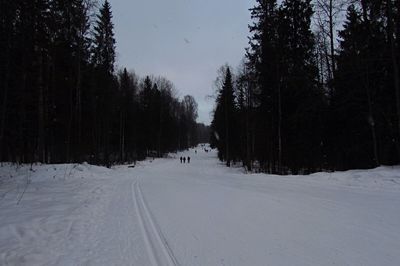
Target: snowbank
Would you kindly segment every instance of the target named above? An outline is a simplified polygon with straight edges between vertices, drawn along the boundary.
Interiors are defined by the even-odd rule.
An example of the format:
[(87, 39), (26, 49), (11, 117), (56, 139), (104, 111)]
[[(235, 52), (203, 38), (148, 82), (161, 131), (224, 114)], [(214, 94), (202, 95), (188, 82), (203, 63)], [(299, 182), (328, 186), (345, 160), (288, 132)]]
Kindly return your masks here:
[[(196, 154), (193, 149), (176, 156), (137, 163), (135, 167), (117, 166), (112, 169), (85, 164), (31, 165), (18, 166), (4, 163), (0, 168), (0, 265), (210, 265), (400, 265), (400, 167), (381, 167), (370, 170), (358, 170), (330, 173), (318, 173), (307, 176), (282, 176), (259, 174), (244, 174), (241, 168), (228, 168), (218, 162), (214, 151), (206, 153), (200, 148)], [(191, 164), (181, 164), (177, 158), (182, 155), (192, 157)]]

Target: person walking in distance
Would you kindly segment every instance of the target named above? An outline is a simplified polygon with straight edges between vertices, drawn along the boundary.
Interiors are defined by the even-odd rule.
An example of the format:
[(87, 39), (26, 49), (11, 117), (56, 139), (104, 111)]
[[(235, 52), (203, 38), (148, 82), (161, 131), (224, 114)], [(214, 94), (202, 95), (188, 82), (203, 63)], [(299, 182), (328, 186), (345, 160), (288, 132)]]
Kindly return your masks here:
[(189, 163), (190, 163), (190, 159), (192, 159), (188, 156), (187, 160), (188, 162)]
[(183, 157), (183, 163), (186, 163), (186, 157)]
[(182, 163), (183, 159), (181, 155), (180, 159), (180, 163)]

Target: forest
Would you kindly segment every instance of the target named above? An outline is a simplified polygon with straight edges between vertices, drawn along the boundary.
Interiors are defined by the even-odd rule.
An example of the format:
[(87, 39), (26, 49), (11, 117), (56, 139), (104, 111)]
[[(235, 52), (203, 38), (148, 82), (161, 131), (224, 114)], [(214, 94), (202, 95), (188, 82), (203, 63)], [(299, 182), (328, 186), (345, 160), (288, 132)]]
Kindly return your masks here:
[(375, 167), (382, 165), (394, 165), (400, 163), (400, 103), (399, 72), (400, 0), (362, 0), (358, 1), (308, 0), (257, 0), (255, 6), (250, 10), (252, 22), (249, 26), (249, 42), (242, 65), (235, 69), (227, 65), (220, 68), (216, 82), (217, 94), (212, 125), (211, 146), (218, 148), (219, 156), (228, 166), (234, 163), (241, 163), (249, 170), (280, 174), (293, 174)]
[(85, 162), (109, 166), (115, 163), (132, 162), (149, 156), (156, 157), (195, 145), (201, 140), (208, 139), (208, 129), (205, 125), (196, 123), (197, 113), (197, 104), (193, 96), (187, 95), (180, 99), (173, 83), (164, 77), (148, 76), (141, 78), (131, 71), (124, 69), (115, 69), (116, 45), (111, 4), (107, 1), (99, 3), (93, 0), (0, 0), (0, 103), (0, 161), (23, 163), (40, 162), (44, 163)]
[(400, 19), (399, 0), (283, 0), (257, 0), (255, 6), (248, 11), (252, 21), (249, 27), (249, 41), (242, 64), (235, 68), (225, 65), (217, 72), (215, 105), (211, 127), (196, 122), (198, 105), (191, 95), (180, 97), (173, 83), (165, 77), (151, 76), (140, 77), (132, 71), (116, 66), (116, 44), (111, 3), (91, 0), (0, 0), (0, 161), (23, 163), (40, 162), (44, 163), (83, 162), (105, 165), (141, 160), (148, 156), (157, 157), (208, 141), (218, 150), (219, 159), (228, 165), (240, 163), (249, 170), (280, 174), (376, 167), (382, 165), (394, 165), (400, 163), (400, 92), (399, 51)]

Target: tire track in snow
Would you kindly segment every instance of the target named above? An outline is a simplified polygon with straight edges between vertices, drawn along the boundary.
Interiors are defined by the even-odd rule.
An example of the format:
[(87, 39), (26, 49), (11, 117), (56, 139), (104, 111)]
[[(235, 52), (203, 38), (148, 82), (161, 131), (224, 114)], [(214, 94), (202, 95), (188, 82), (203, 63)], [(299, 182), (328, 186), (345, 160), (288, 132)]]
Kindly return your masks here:
[(164, 265), (175, 266), (180, 265), (178, 261), (174, 255), (167, 241), (161, 231), (152, 214), (149, 209), (146, 201), (143, 195), (138, 179), (133, 185), (133, 192), (135, 204), (138, 216), (144, 239), (146, 244), (146, 248), (152, 264), (155, 266), (158, 265)]

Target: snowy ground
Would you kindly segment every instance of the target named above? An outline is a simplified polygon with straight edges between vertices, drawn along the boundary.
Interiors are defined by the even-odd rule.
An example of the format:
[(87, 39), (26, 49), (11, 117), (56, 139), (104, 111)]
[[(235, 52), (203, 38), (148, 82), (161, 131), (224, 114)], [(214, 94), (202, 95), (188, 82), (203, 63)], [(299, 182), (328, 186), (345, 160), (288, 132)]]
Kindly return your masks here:
[(228, 169), (219, 163), (214, 152), (206, 153), (199, 148), (196, 155), (193, 150), (183, 154), (192, 156), (191, 164), (182, 164), (176, 159), (163, 159), (142, 163), (134, 169), (122, 166), (109, 169), (87, 165), (35, 165), (32, 172), (28, 166), (18, 168), (8, 165), (0, 167), (0, 265), (400, 265), (400, 168), (379, 168), (368, 171), (351, 171), (331, 174), (321, 173), (308, 176), (288, 176), (282, 177), (258, 174), (249, 175), (243, 174), (241, 169)]

